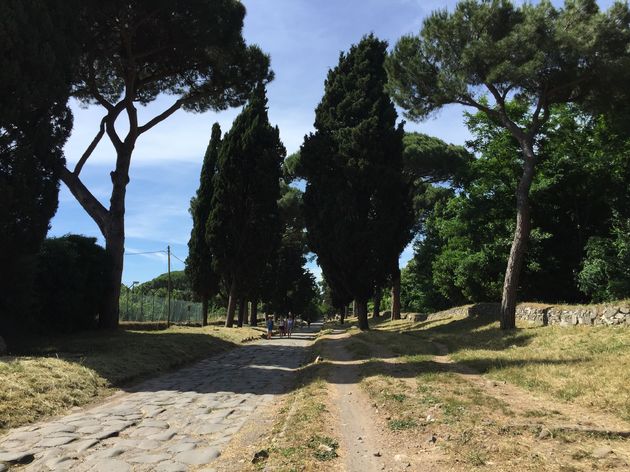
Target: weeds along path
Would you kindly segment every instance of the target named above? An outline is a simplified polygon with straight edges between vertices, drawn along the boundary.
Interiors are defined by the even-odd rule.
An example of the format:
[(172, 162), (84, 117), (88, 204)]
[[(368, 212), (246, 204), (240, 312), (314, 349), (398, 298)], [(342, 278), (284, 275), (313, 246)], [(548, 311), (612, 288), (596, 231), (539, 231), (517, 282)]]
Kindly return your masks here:
[(184, 369), (142, 383), (127, 392), (119, 392), (102, 404), (45, 422), (15, 429), (0, 438), (0, 471), (13, 470), (37, 471), (58, 470), (119, 472), (124, 471), (177, 471), (202, 470), (219, 457), (226, 446), (245, 423), (256, 418), (258, 409), (263, 408), (273, 399), (293, 388), (294, 372), (303, 361), (317, 328), (312, 329), (295, 333), (293, 337), (260, 341), (204, 360)]

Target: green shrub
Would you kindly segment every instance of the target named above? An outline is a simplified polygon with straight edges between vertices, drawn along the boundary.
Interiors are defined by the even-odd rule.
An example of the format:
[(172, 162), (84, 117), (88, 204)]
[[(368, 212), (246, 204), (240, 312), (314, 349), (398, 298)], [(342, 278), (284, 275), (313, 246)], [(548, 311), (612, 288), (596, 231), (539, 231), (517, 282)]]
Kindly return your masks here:
[(30, 318), (31, 328), (38, 331), (69, 332), (94, 328), (96, 325), (103, 298), (107, 260), (105, 250), (96, 243), (96, 238), (74, 235), (67, 235), (59, 238), (50, 238), (45, 240), (40, 251), (37, 270), (35, 291), (36, 305)]
[(586, 246), (586, 256), (583, 261), (582, 268), (578, 276), (578, 284), (581, 291), (591, 296), (594, 302), (603, 302), (630, 297), (630, 219), (623, 219), (617, 221), (613, 227), (611, 238), (591, 237)]

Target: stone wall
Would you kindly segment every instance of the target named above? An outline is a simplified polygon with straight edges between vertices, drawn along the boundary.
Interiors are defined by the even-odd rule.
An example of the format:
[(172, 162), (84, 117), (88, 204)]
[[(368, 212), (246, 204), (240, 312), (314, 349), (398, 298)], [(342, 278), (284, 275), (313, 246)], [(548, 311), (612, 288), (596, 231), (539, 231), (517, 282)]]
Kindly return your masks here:
[[(516, 315), (517, 319), (528, 321), (540, 325), (551, 325), (572, 326), (576, 325), (597, 326), (610, 326), (617, 325), (630, 326), (630, 301), (609, 304), (595, 305), (549, 305), (530, 303), (522, 303), (517, 306)], [(481, 303), (468, 307), (468, 316), (486, 316), (499, 317), (500, 307), (499, 303)]]

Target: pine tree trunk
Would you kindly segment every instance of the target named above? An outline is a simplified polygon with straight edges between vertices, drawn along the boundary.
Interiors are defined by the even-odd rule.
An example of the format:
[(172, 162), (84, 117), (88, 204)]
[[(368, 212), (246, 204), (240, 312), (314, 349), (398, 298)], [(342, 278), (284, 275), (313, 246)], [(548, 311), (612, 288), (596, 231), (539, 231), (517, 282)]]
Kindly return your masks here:
[(208, 322), (208, 298), (205, 294), (202, 297), (202, 315), (201, 322), (202, 326), (207, 326)]
[[(105, 288), (99, 316), (99, 329), (117, 329), (119, 322), (119, 304), (124, 258), (125, 229), (124, 224), (126, 188), (129, 182), (129, 169), (131, 157), (137, 136), (136, 131), (131, 130), (124, 142), (115, 145), (117, 153), (115, 170), (110, 173), (112, 188), (109, 211), (104, 207), (90, 192), (75, 174), (64, 167), (61, 170), (60, 177), (77, 200), (95, 222), (104, 236), (106, 253), (108, 258), (105, 279)], [(113, 126), (113, 118), (107, 122), (108, 135)]]
[(243, 326), (243, 323), (247, 315), (246, 316), (247, 306), (247, 302), (245, 298), (244, 297), (240, 299), (239, 304), (238, 316), (237, 325), (239, 328)]
[(343, 307), (340, 314), (340, 324), (342, 324), (343, 325), (347, 316), (348, 312), (348, 307), (347, 305)]
[(106, 252), (108, 259), (108, 267), (106, 279), (106, 286), (103, 304), (103, 309), (99, 317), (99, 327), (103, 329), (117, 329), (119, 322), (119, 301), (124, 261), (125, 230), (124, 226), (125, 204), (126, 187), (129, 181), (128, 175), (132, 144), (131, 149), (120, 152), (117, 157), (116, 171), (111, 172), (112, 190), (105, 234)]
[(517, 211), (515, 232), (506, 269), (502, 294), (500, 327), (504, 330), (514, 329), (516, 327), (515, 314), (519, 281), (525, 256), (527, 243), (529, 239), (531, 228), (529, 193), (534, 176), (535, 164), (535, 155), (531, 143), (521, 143), (524, 156), (524, 163), (523, 174), (518, 184), (516, 193)]
[(392, 274), (391, 304), (391, 320), (399, 320), (401, 316), (400, 309), (400, 270), (397, 263)]
[(250, 321), (250, 325), (253, 326), (257, 326), (257, 301), (252, 301), (251, 304)]
[(353, 301), (352, 304), (352, 316), (356, 316), (357, 315), (356, 310), (356, 301)]
[(375, 290), (374, 298), (373, 301), (374, 305), (373, 310), (373, 318), (378, 318), (380, 315), (380, 308), (382, 296), (382, 291), (380, 288)]
[(108, 266), (106, 271), (105, 288), (105, 292), (101, 312), (99, 316), (99, 329), (117, 329), (119, 321), (119, 301), (121, 289), (124, 252), (124, 230), (120, 230), (114, 235), (111, 234), (106, 240), (106, 252), (108, 260)]
[(354, 305), (356, 309), (357, 313), (358, 323), (358, 327), (363, 331), (369, 330), (367, 300), (363, 301), (364, 300), (357, 300)]
[(236, 309), (236, 283), (232, 282), (229, 295), (225, 326), (228, 327), (232, 327), (234, 322), (234, 318)]

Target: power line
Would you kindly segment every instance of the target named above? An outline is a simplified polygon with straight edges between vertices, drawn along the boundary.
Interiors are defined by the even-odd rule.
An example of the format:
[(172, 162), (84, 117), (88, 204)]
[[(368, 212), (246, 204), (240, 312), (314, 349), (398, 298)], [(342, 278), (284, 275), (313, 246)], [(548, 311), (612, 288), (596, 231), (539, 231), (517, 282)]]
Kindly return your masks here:
[(158, 250), (160, 251), (156, 251), (138, 252), (125, 252), (124, 255), (138, 255), (151, 254), (162, 253), (166, 253), (166, 251), (162, 250)]
[(171, 256), (173, 257), (184, 264), (185, 266), (186, 264), (187, 263), (178, 257), (172, 252), (171, 251)]

